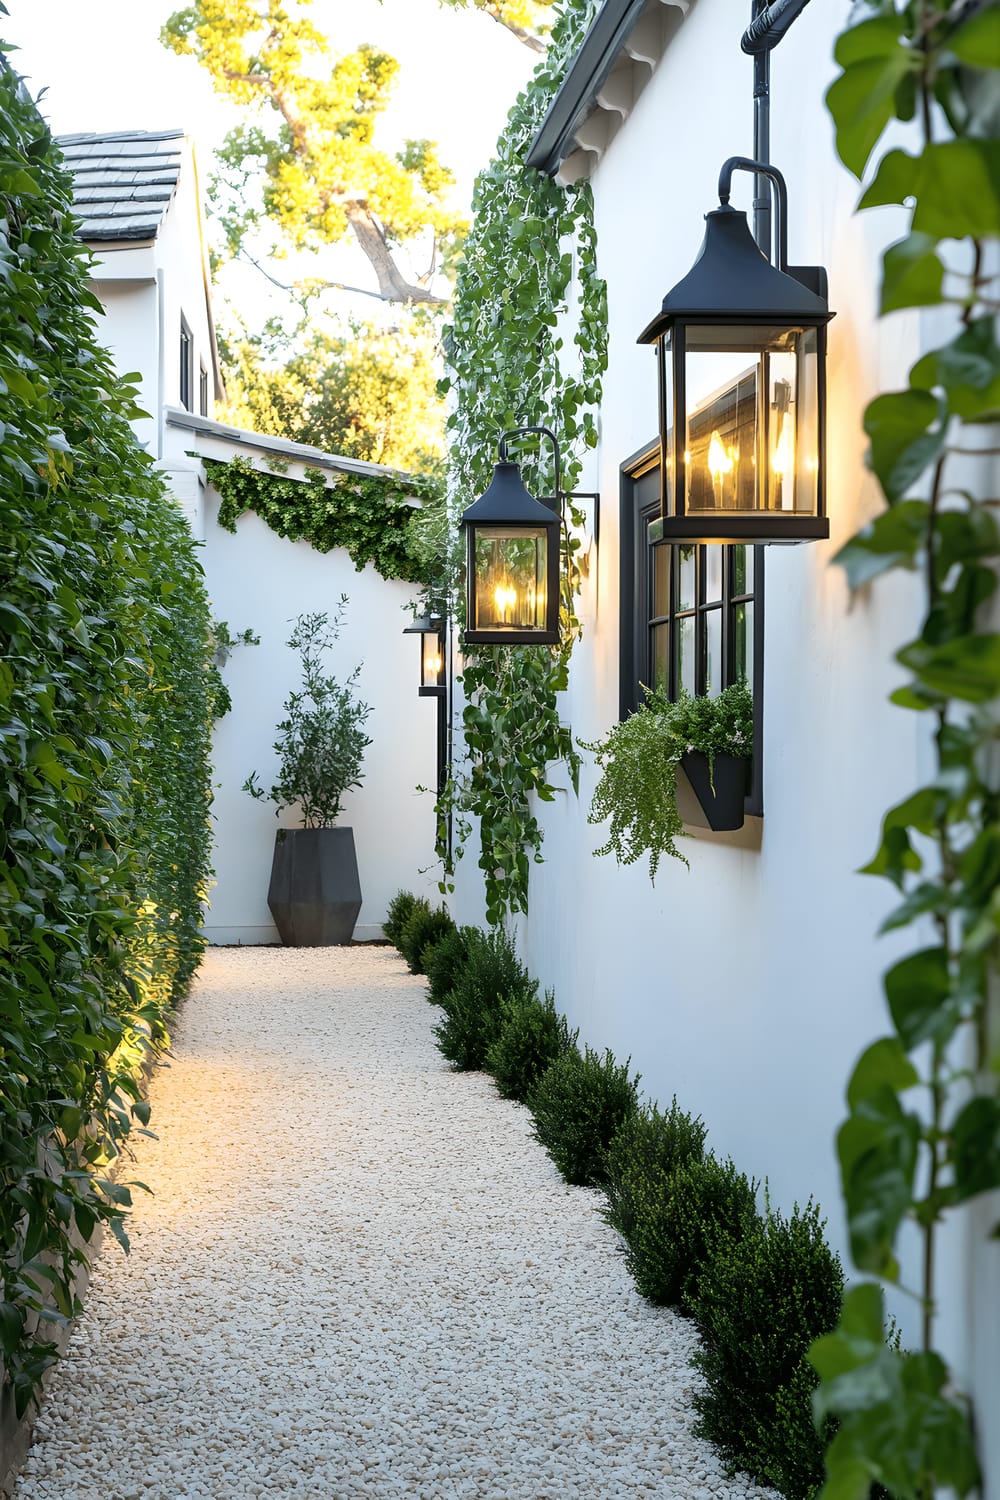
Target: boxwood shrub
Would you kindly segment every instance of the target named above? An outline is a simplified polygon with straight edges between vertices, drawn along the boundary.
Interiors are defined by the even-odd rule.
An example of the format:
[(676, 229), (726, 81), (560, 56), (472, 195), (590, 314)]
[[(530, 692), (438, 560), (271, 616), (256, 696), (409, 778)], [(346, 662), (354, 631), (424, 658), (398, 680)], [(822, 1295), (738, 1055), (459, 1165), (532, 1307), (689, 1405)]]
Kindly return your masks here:
[(414, 893), (400, 889), (393, 897), (388, 904), (386, 916), (382, 924), (384, 937), (392, 944), (398, 946), (400, 936), (418, 898)]
[(577, 1033), (570, 1034), (566, 1020), (556, 1009), (552, 992), (547, 992), (543, 1000), (532, 994), (522, 993), (502, 998), (499, 1032), (486, 1053), (485, 1067), (494, 1077), (499, 1091), (503, 1097), (524, 1101), (541, 1074), (566, 1051), (575, 1049)]
[(633, 1180), (625, 1223), (631, 1215), (631, 1227), (625, 1233), (626, 1261), (640, 1292), (654, 1302), (673, 1306), (692, 1314), (702, 1271), (719, 1238), (740, 1239), (756, 1222), (756, 1185), (739, 1172), (731, 1160), (720, 1161), (711, 1154), (693, 1156), (662, 1176), (654, 1171), (647, 1176), (638, 1175)]
[(636, 1110), (638, 1077), (629, 1077), (629, 1063), (618, 1065), (609, 1049), (603, 1056), (588, 1046), (582, 1055), (575, 1046), (563, 1052), (539, 1078), (526, 1097), (534, 1118), (533, 1130), (566, 1181), (580, 1185), (601, 1185), (605, 1180), (604, 1154), (614, 1135)]
[(471, 945), (477, 929), (466, 926), (453, 928), (442, 936), (429, 952), (426, 963), (426, 973), (428, 985), (428, 998), (431, 1003), (442, 1004), (444, 999), (454, 987), (468, 960)]
[(459, 1070), (474, 1070), (483, 1068), (487, 1053), (499, 1033), (503, 1012), (503, 1003), (535, 996), (537, 986), (518, 959), (510, 941), (500, 929), (485, 933), (475, 929), (469, 943), (467, 960), (460, 970), (453, 986), (440, 1000), (445, 1016), (435, 1029), (439, 1047), (445, 1057)]
[(455, 930), (453, 919), (444, 907), (433, 909), (424, 899), (417, 899), (414, 904), (402, 928), (397, 945), (412, 973), (426, 973), (426, 964), (435, 945), (445, 936)]
[(202, 952), (201, 907), (209, 876), (210, 739), (213, 699), (209, 669), (210, 614), (194, 543), (179, 508), (134, 437), (135, 391), (118, 377), (94, 321), (101, 308), (87, 287), (89, 252), (75, 239), (71, 182), (46, 126), (12, 70), (0, 66), (0, 433), (0, 841), (5, 849), (0, 880), (0, 1342), (5, 1380), (21, 1413), (55, 1352), (36, 1316), (48, 1300), (59, 1318), (75, 1311), (72, 1276), (85, 1255), (71, 1238), (75, 1228), (86, 1244), (102, 1219), (121, 1237), (129, 1187), (104, 1175), (134, 1122), (149, 1118), (137, 1077), (148, 1047), (164, 1037), (164, 1015), (182, 994)]
[(605, 1155), (606, 1220), (627, 1239), (633, 1236), (638, 1223), (662, 1197), (668, 1180), (680, 1165), (703, 1158), (706, 1128), (701, 1120), (680, 1109), (675, 1096), (668, 1110), (662, 1111), (655, 1105), (647, 1104), (626, 1119), (614, 1136)]
[(741, 1236), (715, 1239), (690, 1303), (704, 1339), (704, 1349), (694, 1357), (707, 1382), (693, 1400), (699, 1414), (696, 1431), (715, 1442), (726, 1459), (793, 1500), (806, 1500), (821, 1486), (824, 1475), (823, 1453), (832, 1431), (816, 1432), (810, 1400), (818, 1378), (805, 1357), (811, 1341), (835, 1328), (841, 1308), (844, 1280), (840, 1261), (825, 1241), (818, 1209), (810, 1202), (802, 1211), (797, 1206), (788, 1218), (771, 1211), (746, 1225)]

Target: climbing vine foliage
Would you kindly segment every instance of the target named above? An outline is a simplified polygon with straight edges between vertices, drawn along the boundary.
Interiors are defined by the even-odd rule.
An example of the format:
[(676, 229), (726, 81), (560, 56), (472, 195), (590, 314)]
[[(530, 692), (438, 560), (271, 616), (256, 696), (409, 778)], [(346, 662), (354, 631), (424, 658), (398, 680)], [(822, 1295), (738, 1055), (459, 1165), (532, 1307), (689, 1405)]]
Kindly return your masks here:
[[(478, 178), (473, 202), (474, 218), (457, 284), (453, 321), (445, 340), (448, 371), (441, 387), (450, 397), (448, 491), (452, 520), (488, 487), (501, 432), (519, 426), (546, 425), (567, 445), (560, 487), (571, 492), (579, 482), (581, 450), (597, 443), (595, 417), (606, 360), (606, 294), (597, 272), (591, 191), (587, 184), (565, 188), (523, 164), (526, 152), (594, 13), (593, 3), (567, 0), (553, 28), (549, 51), (511, 111), (494, 159)], [(542, 832), (532, 799), (553, 800), (552, 766), (560, 761), (575, 790), (580, 762), (569, 727), (560, 718), (557, 694), (567, 686), (569, 660), (581, 626), (574, 609), (577, 539), (567, 527), (563, 548), (562, 643), (556, 649), (497, 647), (468, 649), (463, 672), (465, 760), (457, 764), (444, 800), (458, 815), (463, 836), (469, 834), (471, 815), (478, 819), (481, 867), (485, 879), (488, 919), (496, 923), (507, 913), (526, 910), (531, 858), (541, 861)], [(550, 451), (525, 445), (513, 455), (524, 460), (526, 482), (534, 494), (553, 495), (556, 481)], [(575, 260), (577, 306), (568, 310)], [(581, 520), (571, 502), (570, 522)]]
[[(913, 949), (884, 974), (889, 1029), (860, 1056), (847, 1087), (848, 1116), (838, 1135), (838, 1147), (852, 1252), (857, 1269), (890, 1284), (902, 1279), (896, 1248), (904, 1224), (915, 1224), (923, 1247), (916, 1293), (922, 1308), (922, 1347), (902, 1352), (884, 1337), (883, 1287), (867, 1279), (848, 1292), (838, 1328), (813, 1346), (817, 1418), (835, 1417), (840, 1424), (828, 1451), (824, 1500), (863, 1500), (876, 1480), (900, 1500), (971, 1494), (980, 1484), (973, 1418), (934, 1342), (939, 1293), (938, 1244), (944, 1220), (966, 1214), (975, 1233), (990, 1233), (985, 1195), (1000, 1187), (1000, 1046), (988, 996), (995, 981), (1000, 908), (1000, 800), (996, 787), (997, 702), (1000, 697), (1000, 635), (992, 630), (1000, 552), (995, 479), (1000, 448), (1000, 354), (996, 334), (1000, 229), (1000, 149), (997, 141), (1000, 8), (937, 0), (870, 3), (836, 42), (840, 73), (827, 94), (840, 157), (867, 184), (859, 206), (906, 205), (910, 230), (884, 253), (880, 312), (930, 307), (947, 340), (912, 366), (906, 388), (878, 395), (864, 413), (872, 467), (887, 506), (838, 556), (853, 589), (900, 568), (921, 579), (926, 603), (919, 633), (896, 654), (907, 678), (891, 697), (902, 710), (920, 715), (934, 753), (934, 773), (886, 814), (879, 846), (866, 872), (892, 881), (901, 898), (883, 930), (913, 930)], [(894, 138), (906, 142), (869, 163), (884, 130), (898, 120)]]
[(258, 515), (277, 535), (293, 540), (305, 539), (317, 550), (324, 553), (336, 547), (345, 547), (359, 571), (370, 561), (383, 578), (423, 581), (427, 568), (417, 501), (433, 505), (441, 489), (436, 479), (428, 477), (391, 477), (342, 474), (330, 485), (325, 471), (309, 470), (303, 480), (254, 468), (245, 458), (228, 461), (203, 460), (208, 478), (221, 497), (218, 524), (234, 533), (239, 517), (249, 511)]
[(86, 288), (89, 255), (75, 239), (70, 180), (39, 114), (0, 54), (0, 961), (0, 1405), (22, 1413), (55, 1353), (51, 1327), (79, 1310), (74, 1281), (99, 1223), (107, 1223), (121, 1240), (130, 1187), (108, 1173), (132, 1129), (149, 1118), (140, 1088), (142, 1064), (164, 1037), (164, 1015), (184, 990), (203, 950), (199, 919), (209, 877), (209, 740), (213, 699), (209, 668), (209, 610), (189, 528), (131, 433), (135, 391), (117, 377), (95, 326), (96, 302)]

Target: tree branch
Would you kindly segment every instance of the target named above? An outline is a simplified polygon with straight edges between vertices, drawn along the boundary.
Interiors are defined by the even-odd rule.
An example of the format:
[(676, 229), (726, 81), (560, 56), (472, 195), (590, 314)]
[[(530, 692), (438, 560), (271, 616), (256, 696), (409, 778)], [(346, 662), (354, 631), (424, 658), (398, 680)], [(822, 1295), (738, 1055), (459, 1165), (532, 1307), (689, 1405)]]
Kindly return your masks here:
[(448, 300), (418, 285), (407, 281), (393, 259), (382, 233), (368, 209), (356, 202), (348, 202), (345, 206), (346, 217), (362, 250), (375, 270), (382, 299), (391, 302), (443, 304)]
[(499, 4), (486, 4), (481, 7), (484, 13), (506, 29), (524, 45), (534, 52), (543, 54), (547, 51), (546, 46), (539, 36), (523, 27), (504, 18)]

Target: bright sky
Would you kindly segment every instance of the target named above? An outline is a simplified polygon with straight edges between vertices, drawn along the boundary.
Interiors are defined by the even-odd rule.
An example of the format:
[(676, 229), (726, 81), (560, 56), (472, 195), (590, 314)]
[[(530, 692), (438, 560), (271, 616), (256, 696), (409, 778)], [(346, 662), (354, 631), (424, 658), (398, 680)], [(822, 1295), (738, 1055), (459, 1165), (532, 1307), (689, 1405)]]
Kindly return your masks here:
[[(180, 0), (8, 0), (9, 18), (0, 17), (0, 37), (21, 49), (10, 56), (13, 66), (26, 77), (33, 96), (47, 90), (39, 104), (57, 135), (90, 130), (183, 128), (195, 139), (203, 180), (211, 169), (212, 151), (241, 116), (239, 111), (214, 95), (206, 73), (192, 60), (179, 58), (158, 44), (158, 31)], [(394, 97), (379, 126), (379, 143), (394, 151), (406, 136), (438, 140), (441, 158), (455, 173), (457, 206), (467, 210), (476, 173), (489, 159), (510, 105), (532, 72), (536, 56), (482, 13), (444, 9), (430, 0), (315, 0), (310, 15), (338, 53), (352, 51), (360, 42), (369, 41), (395, 56), (401, 66)], [(365, 260), (351, 255), (339, 257), (329, 274), (363, 285), (376, 285)], [(354, 298), (354, 312), (368, 317), (378, 304)]]

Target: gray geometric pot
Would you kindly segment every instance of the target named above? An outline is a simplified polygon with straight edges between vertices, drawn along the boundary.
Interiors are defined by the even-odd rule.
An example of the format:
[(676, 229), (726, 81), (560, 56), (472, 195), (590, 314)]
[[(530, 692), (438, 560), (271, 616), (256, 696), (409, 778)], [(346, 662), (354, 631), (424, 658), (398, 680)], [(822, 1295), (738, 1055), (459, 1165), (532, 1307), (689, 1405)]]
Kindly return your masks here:
[(362, 902), (352, 828), (326, 828), (318, 829), (282, 829), (277, 832), (267, 901), (283, 944), (290, 946), (326, 946), (350, 943)]

